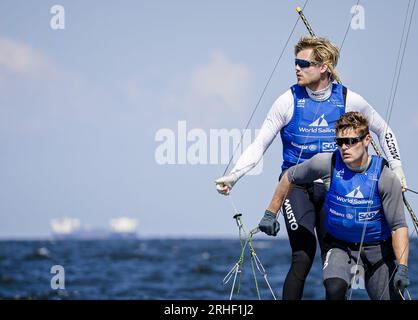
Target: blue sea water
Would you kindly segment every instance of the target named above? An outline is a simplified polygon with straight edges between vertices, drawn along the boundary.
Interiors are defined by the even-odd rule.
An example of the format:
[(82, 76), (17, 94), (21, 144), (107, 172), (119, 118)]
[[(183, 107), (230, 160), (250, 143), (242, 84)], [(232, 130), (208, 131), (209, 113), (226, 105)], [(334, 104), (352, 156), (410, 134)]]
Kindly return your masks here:
[[(7, 299), (197, 299), (229, 299), (233, 278), (224, 286), (222, 280), (239, 259), (241, 252), (239, 240), (212, 239), (140, 240), (71, 241), (0, 241), (0, 299)], [(290, 264), (290, 248), (287, 240), (276, 239), (253, 240), (254, 248), (267, 273), (269, 281), (277, 298), (280, 300), (283, 283)], [(236, 288), (240, 282), (240, 291), (238, 297), (235, 293), (233, 299), (258, 299), (249, 253), (247, 249), (240, 281), (238, 277)], [(304, 299), (323, 299), (322, 272), (320, 260), (318, 254), (305, 285)], [(417, 240), (410, 243), (410, 274), (411, 282), (410, 291), (412, 298), (418, 298), (418, 277), (416, 271), (418, 267)], [(51, 289), (51, 280), (55, 275), (50, 272), (53, 265), (63, 266), (65, 273), (65, 289)], [(274, 299), (261, 275), (255, 268), (261, 299)], [(368, 299), (365, 290), (353, 290), (352, 299)]]

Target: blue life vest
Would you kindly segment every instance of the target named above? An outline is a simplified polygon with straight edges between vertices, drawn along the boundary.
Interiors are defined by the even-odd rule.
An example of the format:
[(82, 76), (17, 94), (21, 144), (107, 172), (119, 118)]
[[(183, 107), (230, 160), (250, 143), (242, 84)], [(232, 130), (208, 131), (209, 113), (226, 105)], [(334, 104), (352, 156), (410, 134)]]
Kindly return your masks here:
[(281, 129), (281, 135), (283, 147), (283, 158), (282, 171), (290, 167), (309, 159), (317, 153), (336, 151), (337, 147), (335, 141), (335, 123), (345, 112), (345, 108), (344, 93), (345, 87), (340, 84), (333, 83), (331, 96), (326, 101), (315, 101), (310, 98), (305, 87), (295, 85), (291, 87), (294, 98), (294, 107), (293, 116), (289, 123)]
[(327, 215), (327, 229), (330, 234), (336, 238), (351, 243), (360, 243), (364, 227), (366, 228), (364, 242), (374, 242), (388, 239), (391, 235), (391, 231), (385, 218), (381, 201), (378, 191), (378, 182), (381, 174), (383, 157), (372, 156), (370, 167), (363, 173), (358, 173), (354, 172), (347, 167), (343, 161), (339, 151), (335, 151), (335, 165), (331, 174), (332, 174), (330, 189), (326, 196), (325, 204), (325, 208)]

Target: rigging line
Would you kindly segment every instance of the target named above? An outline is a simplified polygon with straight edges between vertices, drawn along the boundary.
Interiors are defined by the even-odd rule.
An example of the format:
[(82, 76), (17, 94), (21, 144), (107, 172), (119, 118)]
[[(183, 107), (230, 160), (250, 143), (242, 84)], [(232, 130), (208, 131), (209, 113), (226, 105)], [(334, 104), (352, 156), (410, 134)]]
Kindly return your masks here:
[[(379, 300), (383, 300), (382, 299), (385, 293), (389, 288), (390, 283), (396, 272), (398, 268), (398, 265), (396, 265), (395, 269), (393, 271), (390, 276), (387, 284), (384, 291), (383, 292), (379, 299)], [(411, 238), (417, 230), (418, 229), (414, 229), (409, 235), (408, 238)], [(406, 246), (403, 250), (401, 256), (401, 258), (404, 254), (407, 248), (409, 248), (409, 246)]]
[(403, 301), (404, 300), (412, 300), (412, 299), (409, 291), (406, 287), (405, 290), (408, 295), (408, 299), (406, 299), (406, 298), (402, 293), (400, 289), (398, 289), (400, 295)]
[[(352, 18), (354, 17), (355, 13), (353, 13), (349, 22), (346, 29), (343, 40), (339, 48), (339, 51), (341, 57), (341, 55), (342, 49), (349, 31), (350, 30)], [(379, 156), (379, 150), (377, 145), (373, 139), (372, 139), (371, 143), (377, 155)], [(359, 6), (360, 2), (360, 0), (358, 0), (356, 5), (355, 5), (356, 7)], [(338, 82), (341, 83), (341, 81)]]
[(418, 194), (418, 192), (409, 188), (404, 189), (413, 193)]
[[(316, 37), (316, 36), (311, 26), (308, 21), (303, 12), (303, 7), (302, 9), (298, 8), (296, 8), (296, 10), (303, 21), (305, 26), (307, 29), (311, 37)], [(301, 148), (297, 161), (295, 165), (297, 166), (299, 164), (303, 153), (303, 151), (309, 138), (310, 138), (311, 132), (309, 131)], [(314, 115), (313, 119), (317, 119), (318, 114), (320, 107), (320, 102), (315, 101), (315, 102), (317, 106)], [(292, 177), (288, 177), (290, 183), (293, 179), (296, 173), (297, 169), (297, 167), (296, 168), (293, 172)], [(286, 199), (290, 191), (290, 187), (283, 198)], [(281, 207), (282, 214), (284, 215), (283, 209)], [(330, 85), (332, 91), (332, 82)]]
[[(368, 220), (366, 220), (363, 227), (360, 244), (358, 251), (358, 253), (355, 267), (354, 271), (354, 275), (352, 281), (355, 279), (355, 275), (357, 275), (357, 272), (359, 264), (361, 258), (361, 254), (363, 247)], [(376, 166), (376, 167), (373, 173), (376, 179), (377, 180), (373, 181), (372, 186), (370, 193), (367, 209), (367, 212), (369, 212), (373, 202), (374, 192), (375, 194), (376, 185), (378, 184), (377, 175), (376, 171), (377, 171), (379, 166)], [(349, 298), (348, 300), (351, 300), (352, 295), (353, 291), (353, 287), (351, 284)], [(378, 155), (379, 158), (382, 155)], [(373, 161), (372, 158), (371, 161)]]
[[(406, 37), (404, 43), (403, 51), (399, 69), (397, 76), (395, 72), (394, 80), (396, 76), (396, 82), (395, 90), (392, 97), (392, 109), (396, 94), (396, 90), (399, 82), (399, 79), (403, 61), (404, 56), (406, 49), (411, 24), (414, 12), (415, 5), (416, 1), (414, 0)], [(418, 234), (417, 220), (416, 216), (408, 202), (405, 197), (405, 195), (403, 192), (403, 199), (404, 203), (408, 210), (411, 216), (414, 226), (414, 230), (409, 237), (411, 237), (416, 231)], [(387, 290), (390, 282), (394, 275), (398, 267), (397, 266), (391, 275), (388, 283), (381, 297), (382, 298), (384, 294)], [(404, 25), (403, 36), (405, 29), (406, 23), (409, 16), (409, 9), (411, 0), (408, 3), (408, 7), (405, 19)], [(406, 248), (404, 248), (401, 257), (405, 252)], [(402, 48), (402, 40), (401, 42), (400, 49)], [(390, 117), (391, 112), (388, 116)], [(399, 53), (398, 56), (399, 59)]]
[(403, 199), (403, 201), (409, 212), (413, 223), (413, 225), (418, 235), (418, 220), (412, 208), (406, 198), (405, 193), (405, 192), (402, 193)]
[[(409, 17), (409, 8), (411, 1), (411, 0), (408, 3), (408, 5), (407, 14), (405, 20), (405, 24), (409, 18), (409, 22), (405, 39), (402, 50), (402, 56), (400, 60), (399, 69), (396, 79), (395, 84), (394, 90), (391, 103), (390, 102), (390, 107), (388, 119), (387, 123), (389, 122), (392, 112), (396, 95), (397, 90), (399, 82), (399, 80), (402, 68), (407, 45), (413, 16), (416, 2), (416, 0), (414, 0), (411, 13), (410, 18)], [(400, 49), (402, 46), (402, 41), (401, 44)]]
[[(258, 108), (265, 93), (270, 83), (276, 69), (293, 34), (296, 28), (297, 24), (299, 20), (299, 16), (294, 25), (288, 38), (287, 39), (279, 57), (276, 62), (274, 67), (271, 73), (259, 99), (246, 125), (244, 130), (241, 134), (240, 141), (234, 151), (224, 171), (223, 176), (225, 175), (233, 159), (235, 154), (242, 142), (243, 134), (247, 130), (250, 123), (255, 113)], [(231, 291), (230, 300), (232, 299), (233, 289), (234, 291), (236, 277), (238, 272), (240, 272), (240, 277), (238, 285), (238, 295), (241, 282), (241, 274), (242, 276), (241, 270), (243, 263), (243, 252), (248, 242), (248, 238), (243, 246), (241, 235), (241, 230), (243, 230), (243, 225), (238, 215), (239, 215), (233, 202), (231, 197), (230, 200), (235, 212), (234, 218), (236, 219), (240, 232), (240, 242), (242, 250), (241, 256), (238, 264), (236, 268), (237, 268), (235, 274), (233, 286)], [(304, 9), (310, 0), (306, 0), (303, 7)], [(250, 237), (252, 236), (250, 233)]]
[[(288, 38), (287, 39), (278, 59), (277, 60), (273, 69), (270, 75), (254, 108), (246, 125), (244, 130), (241, 134), (240, 140), (237, 146), (233, 152), (227, 165), (227, 166), (224, 171), (223, 175), (224, 177), (236, 153), (242, 142), (243, 137), (244, 133), (248, 128), (251, 121), (255, 114), (256, 110), (257, 110), (266, 91), (271, 81), (280, 61), (291, 38), (295, 30), (300, 18), (298, 17), (294, 25)], [(305, 4), (304, 4), (303, 8), (305, 8), (309, 1), (310, 0), (306, 0)]]
[[(396, 62), (395, 67), (393, 74), (391, 86), (390, 93), (388, 101), (385, 119), (387, 119), (391, 116), (389, 116), (389, 112), (393, 95), (395, 84), (396, 76), (398, 72), (400, 58), (404, 41), (404, 37), (407, 23), (407, 19), (405, 17), (402, 30), (402, 34), (400, 40)], [(409, 9), (411, 1), (409, 0), (408, 3), (408, 7), (407, 7), (405, 16), (407, 17), (409, 12)], [(387, 126), (384, 131), (386, 132), (387, 128)]]
[[(341, 54), (342, 49), (344, 44), (350, 28), (352, 19), (354, 16), (354, 12), (351, 17), (350, 21), (346, 29), (344, 37), (339, 49)], [(356, 7), (359, 6), (360, 0), (358, 0), (356, 6)]]
[[(405, 31), (406, 23), (408, 19), (409, 15), (409, 9), (411, 0), (409, 0), (408, 5), (407, 12), (405, 18), (404, 26), (401, 39), (400, 49), (398, 55), (397, 64), (398, 62), (400, 53), (402, 47), (402, 57), (399, 64), (399, 71), (397, 75), (395, 89), (394, 93), (392, 97), (392, 104), (390, 104), (390, 98), (388, 108), (387, 112), (386, 127), (387, 130), (389, 119), (390, 121), (390, 116), (392, 111), (394, 98), (396, 93), (396, 89), (398, 85), (400, 73), (402, 66), (406, 47), (412, 19), (414, 9), (415, 5), (415, 0), (412, 11), (411, 18), (408, 28), (407, 35), (403, 43), (403, 36)], [(364, 240), (364, 236), (367, 223), (367, 220), (364, 226), (361, 240), (360, 245), (359, 252), (356, 264), (356, 271), (359, 263), (360, 255)], [(395, 268), (385, 289), (380, 298), (381, 299), (388, 288), (390, 281), (394, 274), (397, 268)], [(354, 288), (351, 288), (350, 292), (350, 296), (349, 300), (351, 300), (352, 293)], [(395, 73), (393, 81), (395, 81), (397, 66), (395, 69)], [(401, 257), (405, 252), (406, 248), (404, 248)], [(373, 145), (378, 152), (378, 150), (377, 146)], [(380, 151), (377, 156), (380, 156)], [(374, 189), (375, 184), (374, 182), (373, 187)], [(392, 88), (394, 83), (392, 82)], [(405, 200), (405, 197), (402, 198)], [(402, 45), (404, 45), (403, 49)]]
[[(399, 79), (403, 63), (404, 56), (406, 51), (407, 44), (412, 21), (416, 2), (416, 0), (414, 0), (411, 12), (410, 17), (409, 16), (409, 11), (411, 0), (409, 0), (403, 28), (402, 36), (404, 35), (407, 22), (409, 18), (409, 22), (408, 27), (405, 39), (402, 44), (402, 38), (401, 40), (400, 49), (398, 55), (398, 59), (402, 48), (402, 56), (400, 60), (399, 69), (398, 73), (395, 72), (393, 82), (392, 84), (395, 83), (393, 95), (390, 97), (393, 100), (389, 102), (390, 109), (389, 118), (392, 111), (397, 89), (399, 83)], [(406, 201), (405, 193), (403, 193), (403, 200), (406, 207), (411, 217), (413, 225), (415, 230), (411, 233), (410, 238), (414, 232), (418, 232), (417, 226), (418, 222), (415, 214), (412, 208), (407, 200)], [(397, 269), (396, 267), (390, 278), (391, 280), (395, 273)], [(389, 282), (384, 292), (386, 292), (388, 288), (390, 281)], [(401, 256), (405, 253), (406, 248), (405, 248)], [(396, 81), (395, 79), (396, 76)]]
[[(358, 264), (362, 247), (364, 240), (367, 221), (363, 229), (360, 245), (359, 252), (359, 256), (356, 263), (356, 269), (358, 268)], [(306, 18), (302, 20), (304, 21), (306, 27), (311, 35), (311, 36), (315, 36), (315, 35)], [(377, 146), (372, 139), (372, 144), (378, 156), (382, 156), (381, 155)], [(343, 45), (348, 32), (349, 28), (347, 28), (343, 41), (343, 42), (340, 48), (340, 52)], [(373, 194), (376, 183), (373, 184), (372, 192), (370, 196), (372, 198)], [(299, 155), (297, 163), (299, 163), (302, 152), (302, 149)], [(302, 18), (304, 17), (301, 11), (297, 10), (301, 17)], [(350, 296), (350, 300), (351, 298), (352, 293), (352, 289), (351, 287)], [(369, 201), (369, 209), (371, 205)], [(349, 25), (350, 27), (351, 22), (351, 20)], [(358, 0), (357, 4), (357, 6), (359, 2)]]

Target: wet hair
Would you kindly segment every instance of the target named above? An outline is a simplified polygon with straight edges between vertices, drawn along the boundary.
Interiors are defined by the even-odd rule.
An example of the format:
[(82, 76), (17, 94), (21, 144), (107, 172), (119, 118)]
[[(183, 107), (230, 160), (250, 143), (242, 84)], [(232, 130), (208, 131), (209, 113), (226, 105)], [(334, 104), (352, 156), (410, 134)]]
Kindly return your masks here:
[(337, 72), (336, 67), (339, 57), (339, 50), (337, 46), (332, 43), (327, 39), (322, 37), (302, 37), (299, 41), (295, 46), (295, 56), (301, 51), (307, 49), (313, 49), (313, 59), (319, 63), (327, 65), (330, 74), (330, 78), (338, 82), (341, 82)]
[(335, 126), (336, 128), (336, 133), (341, 132), (342, 132), (348, 129), (359, 130), (360, 132), (360, 136), (364, 136), (369, 133), (369, 123), (367, 119), (362, 113), (358, 112), (347, 112), (338, 119)]

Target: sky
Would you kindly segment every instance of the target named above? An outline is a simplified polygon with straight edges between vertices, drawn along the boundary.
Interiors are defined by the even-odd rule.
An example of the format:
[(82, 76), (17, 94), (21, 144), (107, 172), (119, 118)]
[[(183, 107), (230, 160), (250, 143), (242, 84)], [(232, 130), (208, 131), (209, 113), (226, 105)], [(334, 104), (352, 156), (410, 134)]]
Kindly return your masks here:
[[(303, 6), (305, 1), (188, 1), (184, 0), (168, 1), (18, 1), (2, 0), (0, 7), (0, 238), (43, 238), (51, 236), (50, 219), (65, 216), (79, 219), (83, 225), (103, 229), (113, 217), (127, 216), (138, 219), (140, 237), (232, 237), (237, 235), (231, 200), (216, 193), (214, 180), (222, 175), (227, 165), (218, 152), (213, 135), (226, 130), (243, 131), (297, 19), (296, 6)], [(358, 22), (351, 27), (352, 8), (358, 1), (309, 0), (304, 11), (317, 35), (326, 36), (340, 47), (348, 26), (348, 32), (337, 68), (344, 85), (362, 95), (385, 119), (408, 1), (360, 1), (364, 15), (363, 27)], [(418, 72), (418, 28), (415, 14), (412, 23), (393, 110), (389, 122), (397, 137), (408, 184), (412, 188), (418, 189), (418, 169), (414, 164), (418, 155), (414, 139), (418, 134), (418, 111), (414, 97), (415, 77)], [(282, 162), (280, 139), (276, 139), (264, 156), (262, 168), (257, 174), (247, 175), (236, 184), (231, 197), (248, 231), (257, 225), (274, 191)], [(246, 145), (253, 140), (273, 102), (295, 82), (293, 47), (299, 38), (307, 34), (306, 27), (299, 21), (249, 127)], [(57, 21), (57, 11), (50, 12), (54, 5), (60, 5), (64, 20)], [(418, 195), (407, 194), (411, 205), (417, 209)], [(280, 236), (286, 237), (283, 218)]]

